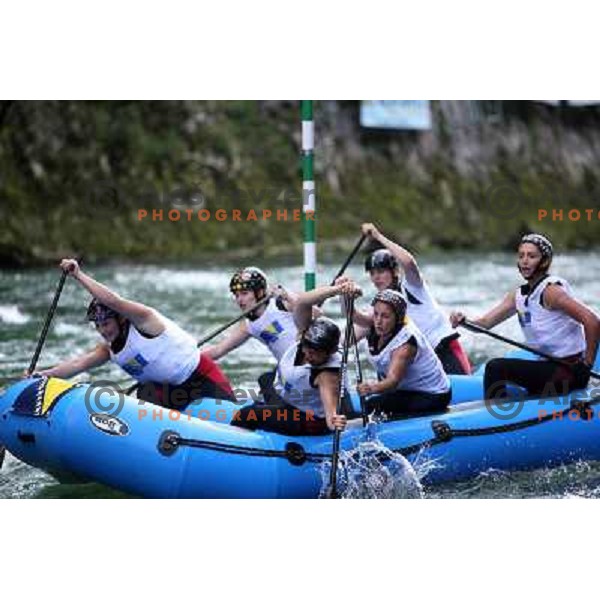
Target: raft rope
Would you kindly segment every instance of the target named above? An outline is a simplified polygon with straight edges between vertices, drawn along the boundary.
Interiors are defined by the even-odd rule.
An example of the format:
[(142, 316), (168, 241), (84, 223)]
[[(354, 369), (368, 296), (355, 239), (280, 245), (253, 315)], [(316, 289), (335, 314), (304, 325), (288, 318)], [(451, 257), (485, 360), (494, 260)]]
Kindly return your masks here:
[[(440, 444), (450, 442), (453, 438), (482, 436), (505, 433), (526, 429), (553, 420), (560, 420), (570, 413), (575, 412), (578, 418), (585, 421), (591, 420), (594, 415), (591, 407), (600, 402), (600, 395), (590, 400), (573, 400), (568, 407), (559, 412), (554, 411), (550, 414), (529, 419), (516, 423), (479, 428), (467, 429), (453, 429), (447, 422), (440, 420), (431, 420), (431, 426), (435, 436), (420, 443), (400, 448), (390, 449), (394, 453), (399, 453), (406, 457)], [(181, 437), (176, 431), (164, 431), (158, 442), (158, 451), (165, 456), (172, 456), (178, 448), (184, 446), (233, 454), (260, 457), (285, 458), (293, 465), (300, 466), (307, 462), (316, 463), (331, 460), (331, 455), (327, 453), (315, 453), (307, 452), (301, 444), (294, 442), (288, 442), (283, 449), (268, 449), (244, 446), (186, 438)], [(390, 456), (383, 452), (379, 452), (375, 457), (380, 460), (386, 460)], [(523, 401), (540, 401), (536, 398)]]

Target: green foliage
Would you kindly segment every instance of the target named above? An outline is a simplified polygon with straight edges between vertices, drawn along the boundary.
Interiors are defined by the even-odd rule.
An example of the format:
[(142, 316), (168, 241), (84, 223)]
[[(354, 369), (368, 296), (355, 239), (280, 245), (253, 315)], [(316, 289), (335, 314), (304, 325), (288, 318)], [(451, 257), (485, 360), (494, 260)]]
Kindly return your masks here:
[[(301, 224), (272, 220), (252, 222), (215, 221), (216, 209), (256, 210), (301, 209), (300, 140), (299, 102), (187, 101), (149, 102), (0, 102), (0, 265), (24, 265), (53, 260), (67, 254), (83, 254), (88, 261), (124, 258), (149, 261), (191, 259), (215, 254), (279, 256), (283, 252), (297, 251), (302, 243)], [(319, 241), (344, 240), (353, 243), (361, 221), (374, 221), (399, 240), (422, 249), (430, 247), (507, 248), (522, 229), (541, 229), (555, 237), (558, 244), (585, 248), (597, 240), (600, 221), (538, 221), (538, 209), (558, 207), (597, 207), (599, 176), (593, 160), (574, 175), (569, 153), (574, 137), (585, 151), (598, 145), (596, 124), (558, 125), (532, 109), (509, 112), (507, 125), (519, 126), (517, 150), (501, 127), (491, 133), (466, 170), (459, 162), (460, 151), (483, 133), (458, 134), (436, 102), (437, 127), (426, 146), (418, 134), (403, 132), (367, 132), (358, 126), (356, 102), (317, 102), (315, 113), (317, 128), (316, 179)], [(176, 198), (204, 197), (205, 207), (214, 215), (210, 221), (170, 222), (167, 215)], [(519, 210), (507, 216), (494, 205), (497, 189), (509, 187), (518, 198)], [(163, 221), (138, 220), (138, 209), (163, 209)]]

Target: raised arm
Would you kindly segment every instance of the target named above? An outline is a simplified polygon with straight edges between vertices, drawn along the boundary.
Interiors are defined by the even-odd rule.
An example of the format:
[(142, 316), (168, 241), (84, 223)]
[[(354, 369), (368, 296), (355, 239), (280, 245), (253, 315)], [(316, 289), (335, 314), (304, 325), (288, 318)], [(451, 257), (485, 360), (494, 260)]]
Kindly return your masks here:
[(572, 318), (583, 325), (586, 343), (586, 348), (585, 361), (590, 367), (594, 364), (600, 336), (600, 318), (591, 310), (586, 306), (574, 298), (568, 295), (560, 285), (550, 285), (543, 291), (543, 298), (545, 306), (552, 310), (560, 310), (564, 312)]
[[(491, 329), (516, 314), (516, 306), (515, 291), (508, 293), (499, 304), (494, 307), (484, 315), (470, 320), (475, 324), (486, 329)], [(463, 312), (455, 311), (450, 314), (450, 321), (453, 327), (455, 328), (468, 318)]]
[(310, 323), (313, 317), (313, 307), (329, 298), (342, 294), (356, 295), (360, 294), (360, 290), (352, 281), (348, 280), (341, 283), (337, 283), (332, 286), (323, 286), (307, 292), (298, 293), (294, 313), (294, 318), (296, 325), (300, 331), (305, 330)]
[[(271, 288), (271, 295), (280, 300), (287, 311), (293, 313), (295, 310), (298, 303), (298, 293), (289, 290), (280, 285), (278, 285)], [(312, 306), (312, 319), (322, 316), (323, 311), (317, 306)]]
[(67, 271), (75, 279), (93, 296), (101, 303), (114, 310), (132, 322), (136, 329), (151, 335), (160, 335), (164, 330), (164, 325), (154, 310), (144, 304), (132, 301), (124, 298), (82, 271), (75, 259), (63, 259), (60, 265), (62, 269)]
[(422, 283), (422, 278), (416, 260), (412, 254), (400, 245), (393, 242), (381, 233), (373, 223), (364, 223), (361, 228), (363, 233), (369, 236), (381, 244), (393, 254), (401, 265), (404, 272), (404, 276), (408, 283), (415, 286), (420, 286)]
[(242, 322), (227, 336), (222, 340), (216, 344), (206, 347), (202, 350), (202, 354), (206, 354), (214, 360), (218, 360), (244, 343), (250, 338), (250, 334), (248, 330), (245, 322)]
[(110, 358), (110, 353), (107, 344), (99, 344), (95, 349), (83, 355), (63, 362), (52, 368), (36, 372), (36, 374), (48, 377), (56, 377), (68, 379), (83, 372), (106, 363)]

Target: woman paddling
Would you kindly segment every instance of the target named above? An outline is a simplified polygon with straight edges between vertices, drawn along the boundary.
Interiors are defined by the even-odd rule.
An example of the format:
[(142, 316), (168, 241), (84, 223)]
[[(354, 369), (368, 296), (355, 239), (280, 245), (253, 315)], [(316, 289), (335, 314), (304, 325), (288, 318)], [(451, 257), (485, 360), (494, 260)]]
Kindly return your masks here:
[(143, 384), (138, 390), (138, 397), (150, 402), (183, 411), (195, 398), (208, 397), (235, 401), (231, 386), (227, 378), (210, 357), (200, 353), (192, 336), (154, 309), (143, 304), (123, 298), (82, 271), (75, 259), (63, 259), (59, 265), (84, 287), (93, 297), (87, 311), (87, 316), (105, 341), (87, 354), (65, 361), (54, 367), (37, 373), (42, 376), (68, 378), (110, 361), (114, 362), (135, 379)]
[[(297, 300), (297, 295), (279, 286), (273, 289), (272, 297), (268, 297), (268, 286), (267, 277), (260, 268), (249, 266), (236, 271), (231, 279), (229, 287), (241, 311), (246, 312), (256, 305), (258, 306), (228, 335), (219, 342), (206, 348), (204, 352), (215, 361), (219, 359), (253, 338), (264, 344), (278, 362), (288, 348), (297, 341), (298, 331), (293, 315)], [(267, 398), (271, 395), (276, 371), (272, 370), (262, 374), (258, 379), (261, 393)]]
[[(516, 314), (528, 345), (535, 349), (560, 359), (571, 366), (544, 360), (528, 360), (504, 358), (493, 359), (486, 365), (484, 381), (486, 398), (506, 396), (506, 383), (511, 382), (523, 387), (532, 395), (555, 395), (586, 387), (595, 358), (600, 334), (600, 319), (591, 309), (576, 299), (568, 282), (564, 279), (549, 273), (553, 257), (553, 246), (546, 236), (534, 233), (523, 236), (519, 245), (517, 265), (519, 272), (526, 282), (516, 290), (508, 293), (500, 303), (482, 316), (472, 321), (484, 329), (491, 329)], [(451, 314), (451, 324), (456, 327), (467, 318), (460, 311)]]
[(411, 416), (421, 414), (444, 411), (451, 401), (451, 391), (450, 382), (437, 355), (424, 335), (407, 317), (407, 301), (397, 290), (385, 289), (377, 293), (372, 301), (373, 313), (369, 318), (368, 345), (368, 358), (377, 373), (378, 381), (367, 381), (357, 386), (361, 396), (372, 396), (365, 401), (367, 409), (385, 413), (390, 416), (397, 415)]
[(250, 429), (258, 429), (293, 435), (319, 435), (328, 433), (336, 428), (344, 429), (347, 417), (336, 412), (340, 387), (341, 367), (341, 356), (339, 350), (340, 330), (332, 320), (321, 316), (313, 319), (313, 307), (331, 297), (341, 294), (353, 294), (355, 289), (349, 282), (333, 286), (325, 286), (309, 292), (298, 294), (293, 315), (298, 329), (302, 332), (300, 340), (293, 343), (283, 354), (278, 364), (273, 393), (268, 405), (252, 405), (236, 412), (231, 424)]
[[(450, 328), (447, 317), (433, 297), (420, 271), (414, 256), (401, 246), (388, 239), (372, 223), (364, 223), (361, 231), (383, 245), (385, 249), (377, 250), (367, 257), (365, 268), (377, 290), (392, 289), (399, 291), (406, 297), (409, 316), (431, 344), (440, 360), (447, 374), (471, 374), (471, 366), (468, 358), (458, 339), (459, 335)], [(369, 327), (370, 315), (364, 312), (355, 311), (355, 321), (359, 326)], [(400, 273), (401, 265), (404, 277)]]

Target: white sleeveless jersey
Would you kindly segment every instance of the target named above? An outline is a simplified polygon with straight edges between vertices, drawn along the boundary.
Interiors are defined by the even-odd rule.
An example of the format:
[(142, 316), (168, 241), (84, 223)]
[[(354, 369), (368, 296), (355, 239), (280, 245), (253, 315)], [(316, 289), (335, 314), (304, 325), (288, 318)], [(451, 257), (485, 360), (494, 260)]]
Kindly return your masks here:
[(456, 333), (452, 328), (448, 318), (432, 295), (426, 282), (422, 279), (422, 285), (418, 286), (411, 285), (404, 279), (400, 290), (407, 300), (407, 313), (417, 327), (425, 336), (434, 349), (438, 346), (441, 341), (447, 337), (456, 337)]
[(144, 337), (131, 323), (124, 348), (119, 353), (110, 353), (111, 359), (136, 380), (143, 383), (151, 381), (158, 383), (180, 384), (187, 380), (197, 368), (200, 360), (200, 352), (196, 345), (196, 341), (186, 332), (171, 320), (159, 314), (159, 317), (165, 326), (165, 330), (158, 336), (151, 338)]
[(287, 349), (297, 341), (298, 331), (291, 312), (283, 310), (277, 307), (275, 302), (272, 298), (268, 303), (264, 312), (257, 320), (246, 320), (247, 329), (251, 336), (252, 336), (267, 346), (278, 362)]
[(559, 284), (569, 296), (573, 297), (572, 289), (566, 280), (555, 276), (548, 276), (537, 285), (537, 286), (528, 297), (525, 286), (517, 289), (515, 296), (517, 315), (527, 343), (535, 349), (559, 358), (572, 356), (585, 352), (586, 344), (583, 326), (565, 313), (559, 310), (551, 310), (543, 306), (541, 301), (544, 290), (551, 284)]
[(307, 363), (301, 364), (295, 364), (300, 352), (300, 341), (288, 348), (279, 362), (274, 387), (280, 397), (287, 403), (304, 412), (310, 412), (319, 418), (325, 418), (325, 411), (320, 397), (319, 390), (314, 381), (319, 372), (324, 370), (341, 368), (341, 355), (339, 351), (334, 352), (325, 364), (315, 367)]
[(396, 390), (419, 391), (437, 394), (449, 391), (450, 387), (450, 382), (439, 359), (430, 344), (422, 333), (408, 320), (402, 328), (379, 353), (374, 354), (369, 346), (368, 358), (377, 372), (380, 381), (386, 377), (391, 365), (393, 351), (407, 343), (413, 336), (416, 341), (417, 349), (413, 362), (409, 364), (404, 377), (397, 386)]

